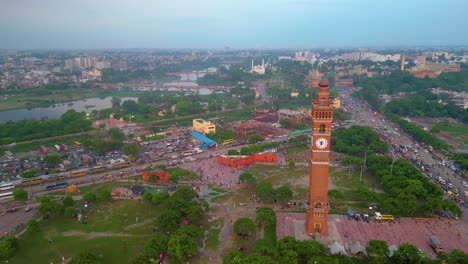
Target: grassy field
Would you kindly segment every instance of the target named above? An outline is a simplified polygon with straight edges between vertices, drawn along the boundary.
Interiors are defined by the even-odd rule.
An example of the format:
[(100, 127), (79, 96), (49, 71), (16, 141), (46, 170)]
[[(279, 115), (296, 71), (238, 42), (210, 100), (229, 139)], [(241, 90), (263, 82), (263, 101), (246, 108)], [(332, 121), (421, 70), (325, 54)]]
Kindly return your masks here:
[(70, 89), (61, 91), (55, 94), (40, 96), (35, 96), (17, 95), (9, 97), (5, 100), (1, 100), (0, 107), (0, 111), (12, 110), (13, 109), (33, 107), (40, 106), (47, 106), (53, 104), (61, 103), (70, 101), (83, 99), (88, 98), (97, 97), (98, 93), (91, 89), (80, 89), (80, 92), (78, 94), (75, 89)]
[(329, 199), (332, 211), (330, 212), (335, 213), (346, 214), (348, 209), (352, 209), (356, 211), (363, 212), (368, 211), (368, 208), (371, 203), (379, 203), (385, 198), (385, 194), (383, 193), (381, 184), (377, 178), (365, 172), (360, 177), (360, 171), (355, 169), (351, 174), (346, 170), (335, 170), (331, 173), (333, 184), (336, 186), (335, 189), (329, 191)]
[[(202, 114), (198, 117), (206, 120), (212, 118), (220, 118), (224, 122), (229, 122), (239, 120), (245, 120), (253, 118), (250, 106), (249, 108), (230, 110), (222, 113)], [(179, 126), (191, 126), (193, 121), (194, 117), (185, 118), (176, 120), (171, 120), (167, 121), (161, 120), (159, 123), (160, 126), (169, 126), (177, 124)]]
[(442, 130), (448, 133), (453, 139), (454, 140), (459, 142), (466, 146), (468, 146), (468, 138), (467, 134), (468, 129), (468, 125), (458, 124), (451, 123), (450, 126), (444, 127), (443, 126)]
[(257, 176), (257, 182), (265, 181), (271, 183), (274, 187), (278, 187), (284, 184), (288, 183), (294, 179), (298, 179), (309, 173), (309, 168), (303, 167), (296, 167), (292, 168), (286, 167), (283, 168), (279, 166), (263, 165), (254, 165), (249, 170), (250, 172)]
[[(100, 257), (103, 263), (129, 263), (137, 254), (141, 253), (145, 241), (151, 233), (154, 220), (157, 215), (157, 210), (148, 210), (154, 206), (149, 203), (130, 200), (118, 200), (100, 203), (94, 207), (94, 213), (90, 213), (88, 217), (88, 224), (83, 224), (74, 219), (63, 217), (57, 217), (40, 223), (40, 231), (36, 233), (26, 233), (21, 237), (19, 249), (8, 263), (60, 263), (63, 256), (67, 258), (83, 251), (87, 250), (94, 253)], [(53, 242), (49, 244), (49, 237)]]

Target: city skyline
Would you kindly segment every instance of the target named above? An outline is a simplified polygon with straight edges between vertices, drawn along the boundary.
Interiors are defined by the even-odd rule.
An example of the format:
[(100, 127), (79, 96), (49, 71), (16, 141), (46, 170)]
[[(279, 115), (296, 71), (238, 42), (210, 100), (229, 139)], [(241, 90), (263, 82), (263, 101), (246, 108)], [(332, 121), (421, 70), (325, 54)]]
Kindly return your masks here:
[(168, 49), (191, 48), (195, 49), (231, 47), (236, 48), (307, 48), (330, 47), (411, 46), (468, 45), (468, 36), (463, 30), (463, 25), (468, 25), (468, 17), (463, 15), (463, 10), (468, 10), (468, 2), (459, 0), (437, 1), (392, 1), (314, 0), (308, 1), (298, 0), (258, 1), (252, 2), (245, 0), (227, 2), (210, 0), (192, 1), (156, 1), (144, 0), (135, 2), (127, 1), (60, 1), (52, 0), (36, 1), (28, 0), (10, 1), (3, 1), (0, 11), (0, 48), (9, 49), (101, 49), (154, 48)]

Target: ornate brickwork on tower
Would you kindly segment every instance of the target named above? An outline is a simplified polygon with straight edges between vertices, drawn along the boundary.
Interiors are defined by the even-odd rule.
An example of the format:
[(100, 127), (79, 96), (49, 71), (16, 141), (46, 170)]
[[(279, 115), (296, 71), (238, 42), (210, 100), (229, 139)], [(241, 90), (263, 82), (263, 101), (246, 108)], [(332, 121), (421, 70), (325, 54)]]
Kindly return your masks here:
[(309, 205), (306, 222), (306, 231), (308, 235), (312, 235), (319, 234), (323, 236), (328, 236), (328, 228), (327, 224), (329, 207), (327, 194), (328, 190), (329, 161), (330, 157), (331, 126), (333, 117), (334, 104), (329, 97), (328, 83), (322, 81), (319, 85), (318, 98), (312, 101), (312, 135), (311, 158), (309, 190)]

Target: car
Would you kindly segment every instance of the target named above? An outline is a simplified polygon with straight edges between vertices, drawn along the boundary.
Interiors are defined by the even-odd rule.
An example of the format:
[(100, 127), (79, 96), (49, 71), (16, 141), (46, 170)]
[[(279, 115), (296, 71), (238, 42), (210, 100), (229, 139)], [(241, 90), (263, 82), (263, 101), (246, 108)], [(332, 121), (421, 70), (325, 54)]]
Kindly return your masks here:
[(32, 208), (30, 207), (26, 207), (25, 210), (25, 212), (28, 212), (32, 210)]
[(464, 181), (463, 180), (462, 185), (466, 188), (468, 188), (468, 183)]
[(464, 192), (464, 196), (467, 197), (468, 197), (468, 191), (465, 190)]
[(16, 208), (11, 208), (6, 211), (8, 213), (14, 213), (18, 211), (18, 209)]

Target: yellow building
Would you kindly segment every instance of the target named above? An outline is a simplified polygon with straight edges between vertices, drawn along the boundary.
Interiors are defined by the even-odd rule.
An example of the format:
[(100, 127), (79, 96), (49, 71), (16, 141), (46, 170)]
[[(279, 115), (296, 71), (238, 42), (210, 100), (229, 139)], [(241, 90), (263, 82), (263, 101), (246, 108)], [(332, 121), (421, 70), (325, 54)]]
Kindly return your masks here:
[(338, 96), (336, 99), (335, 97), (333, 101), (334, 107), (334, 109), (340, 109), (341, 105), (341, 100)]
[(216, 126), (212, 123), (208, 121), (206, 121), (202, 119), (194, 119), (193, 122), (193, 126), (194, 130), (203, 134), (212, 133), (216, 133)]
[(96, 78), (98, 78), (102, 76), (102, 74), (101, 70), (97, 69), (94, 69), (93, 72), (93, 76)]

